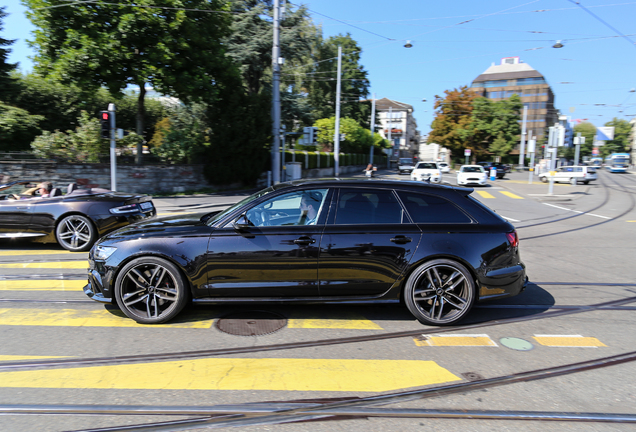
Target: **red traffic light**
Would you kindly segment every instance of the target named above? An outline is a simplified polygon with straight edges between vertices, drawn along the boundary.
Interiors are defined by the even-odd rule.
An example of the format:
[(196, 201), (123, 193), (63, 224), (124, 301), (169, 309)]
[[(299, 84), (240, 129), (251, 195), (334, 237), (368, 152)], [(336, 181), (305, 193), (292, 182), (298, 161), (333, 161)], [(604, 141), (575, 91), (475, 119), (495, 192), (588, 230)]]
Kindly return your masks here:
[(102, 120), (109, 120), (109, 113), (107, 111), (103, 111), (101, 112)]

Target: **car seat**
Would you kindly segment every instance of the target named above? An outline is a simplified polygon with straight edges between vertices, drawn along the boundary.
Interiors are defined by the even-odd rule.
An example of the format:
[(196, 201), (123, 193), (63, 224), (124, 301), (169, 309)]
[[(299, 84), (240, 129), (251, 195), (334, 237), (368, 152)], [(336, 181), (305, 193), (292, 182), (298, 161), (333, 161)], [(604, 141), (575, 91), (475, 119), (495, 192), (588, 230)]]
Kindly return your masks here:
[(70, 183), (67, 188), (67, 194), (70, 194), (77, 189), (77, 184), (75, 183)]
[(50, 193), (49, 196), (52, 197), (58, 196), (62, 196), (62, 191), (58, 188), (53, 188)]

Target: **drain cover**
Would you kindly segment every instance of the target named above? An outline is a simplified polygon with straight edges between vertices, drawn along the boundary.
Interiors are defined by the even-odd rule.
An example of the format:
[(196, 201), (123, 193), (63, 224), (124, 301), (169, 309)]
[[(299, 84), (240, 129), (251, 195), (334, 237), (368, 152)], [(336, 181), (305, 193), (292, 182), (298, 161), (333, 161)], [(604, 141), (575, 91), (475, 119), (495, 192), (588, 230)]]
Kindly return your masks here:
[(270, 334), (275, 332), (286, 326), (288, 320), (280, 315), (272, 312), (262, 311), (241, 311), (232, 313), (220, 318), (216, 323), (216, 327), (221, 331), (230, 334), (240, 336), (257, 336)]

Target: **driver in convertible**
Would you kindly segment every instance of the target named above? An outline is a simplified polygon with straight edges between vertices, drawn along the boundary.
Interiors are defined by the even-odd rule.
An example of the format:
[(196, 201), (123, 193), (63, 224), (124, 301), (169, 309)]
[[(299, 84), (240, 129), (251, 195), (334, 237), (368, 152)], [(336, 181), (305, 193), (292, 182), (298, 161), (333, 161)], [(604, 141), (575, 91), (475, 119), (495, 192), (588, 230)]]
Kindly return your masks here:
[(40, 198), (45, 198), (50, 197), (51, 189), (52, 191), (53, 187), (52, 183), (47, 181), (48, 182), (43, 182), (38, 184), (37, 186), (40, 193)]

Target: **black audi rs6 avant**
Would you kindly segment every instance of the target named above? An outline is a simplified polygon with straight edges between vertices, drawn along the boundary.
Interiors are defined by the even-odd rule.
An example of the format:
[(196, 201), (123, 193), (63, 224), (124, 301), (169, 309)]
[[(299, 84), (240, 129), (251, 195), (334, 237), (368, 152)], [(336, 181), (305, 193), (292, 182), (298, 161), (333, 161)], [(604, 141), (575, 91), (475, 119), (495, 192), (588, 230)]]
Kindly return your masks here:
[(158, 219), (121, 228), (100, 239), (89, 252), (88, 283), (83, 290), (90, 298), (102, 302), (116, 302), (124, 313), (137, 322), (149, 324), (166, 322), (176, 316), (190, 300), (196, 303), (247, 302), (358, 302), (401, 299), (420, 323), (450, 326), (466, 316), (475, 302), (520, 294), (527, 284), (526, 269), (520, 258), (518, 236), (513, 226), (471, 196), (472, 189), (414, 182), (373, 179), (320, 179), (282, 183), (265, 189), (220, 212)]
[(54, 187), (49, 197), (40, 197), (38, 193), (37, 182), (23, 181), (16, 181), (0, 185), (0, 240), (5, 239), (25, 238), (42, 243), (57, 243), (67, 250), (77, 252), (89, 250), (100, 236), (129, 224), (152, 218), (157, 214), (150, 195), (115, 192), (106, 189), (86, 188), (72, 183), (62, 190)]

